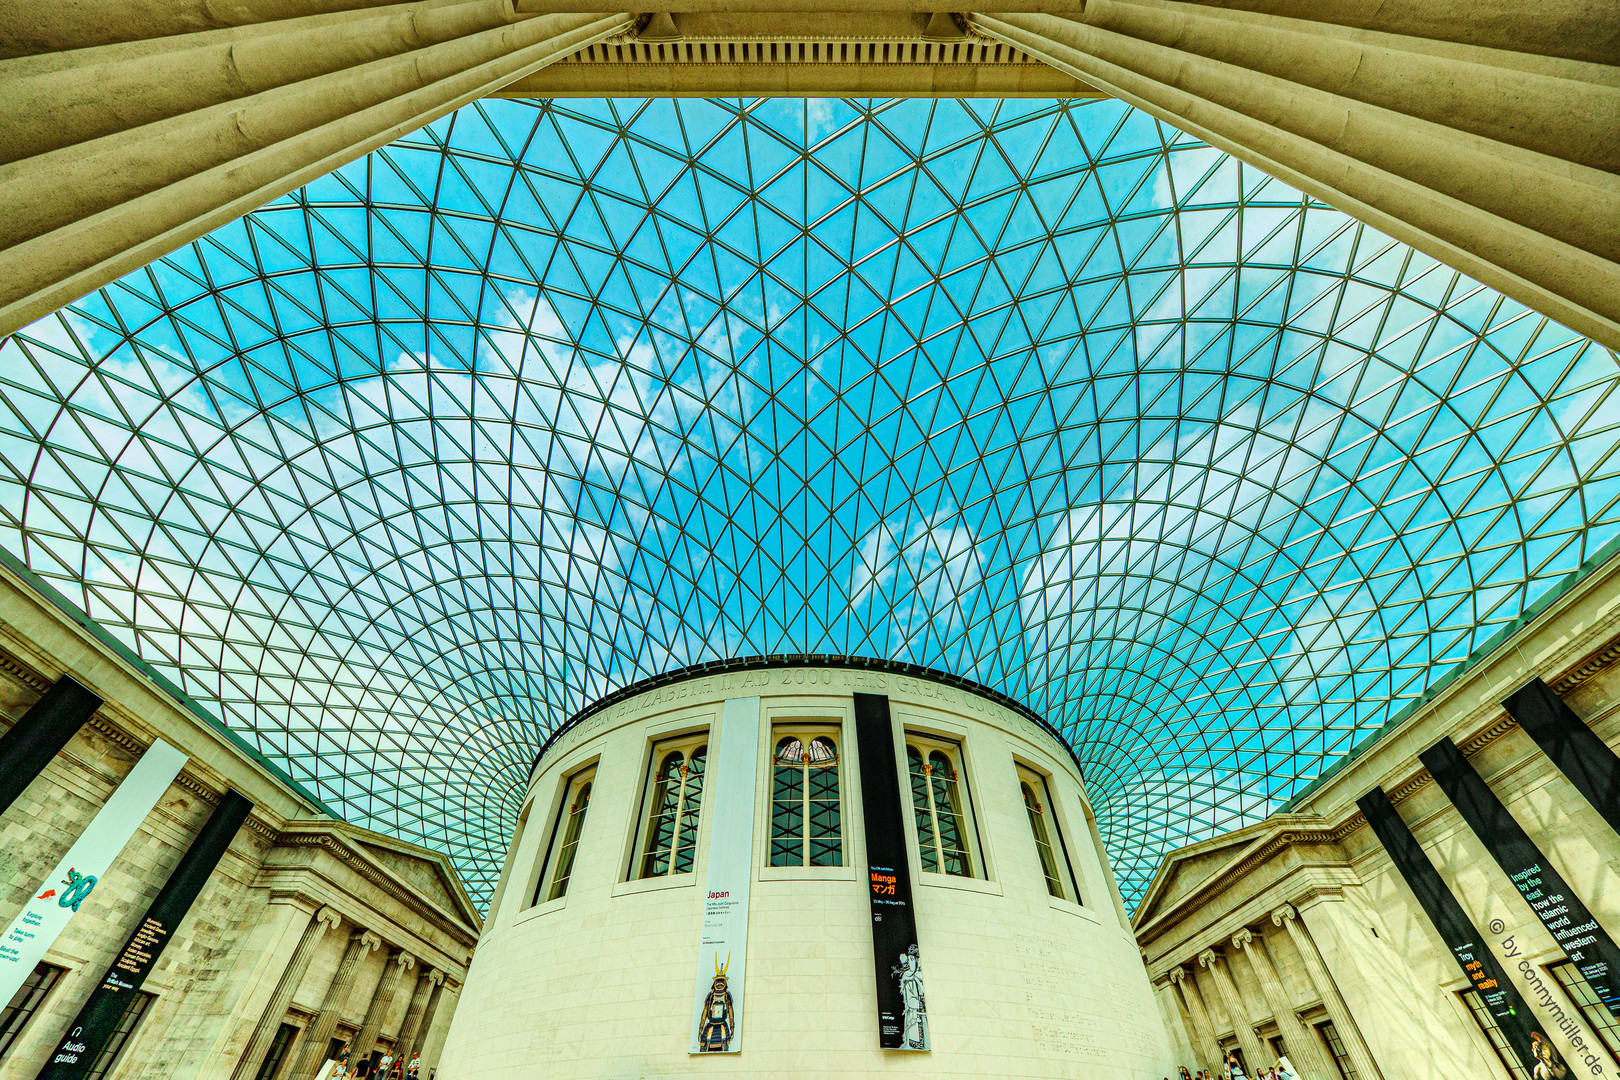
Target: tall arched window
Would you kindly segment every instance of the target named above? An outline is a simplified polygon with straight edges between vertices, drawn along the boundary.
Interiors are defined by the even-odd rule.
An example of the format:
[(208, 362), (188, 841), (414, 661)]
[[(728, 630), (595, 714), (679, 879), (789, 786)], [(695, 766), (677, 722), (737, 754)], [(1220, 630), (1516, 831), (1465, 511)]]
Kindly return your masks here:
[(537, 885), (534, 903), (539, 903), (543, 894), (546, 901), (558, 900), (567, 893), (592, 789), (595, 769), (594, 765), (568, 777), (563, 804), (548, 852), (549, 866)]
[(832, 729), (777, 728), (772, 764), (770, 866), (842, 866), (842, 836), (837, 733)]
[(907, 733), (907, 760), (921, 868), (926, 872), (942, 872), (950, 876), (976, 877), (970, 835), (970, 821), (959, 770), (959, 750), (953, 745)]
[(645, 813), (645, 827), (636, 876), (644, 878), (690, 873), (693, 867), (700, 817), (707, 748), (706, 731), (661, 743), (654, 747)]
[(1061, 827), (1051, 807), (1052, 800), (1047, 778), (1019, 764), (1017, 770), (1021, 793), (1048, 891), (1054, 897), (1082, 902), (1069, 861)]

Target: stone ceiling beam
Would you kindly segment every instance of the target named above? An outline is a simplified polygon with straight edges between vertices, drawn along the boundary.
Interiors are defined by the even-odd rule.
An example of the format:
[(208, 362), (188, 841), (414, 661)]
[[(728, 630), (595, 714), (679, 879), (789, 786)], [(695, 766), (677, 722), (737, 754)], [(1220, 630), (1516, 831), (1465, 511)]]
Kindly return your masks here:
[[(1571, 0), (1554, 4), (1548, 19), (1564, 29), (1562, 38), (1518, 23), (1539, 21), (1541, 13), (1523, 9), (1523, 19), (1473, 18), (1468, 0), (1402, 3), (1380, 27), (1356, 27), (1257, 10), (1167, 0), (1091, 0), (1081, 18), (1013, 12), (971, 15), (972, 29), (1017, 47), (1216, 146), (1611, 347), (1620, 347), (1620, 77), (1615, 62), (1617, 7)], [(1415, 22), (1448, 38), (1420, 37), (1383, 28)], [(1276, 3), (1264, 6), (1293, 12), (1297, 4)]]

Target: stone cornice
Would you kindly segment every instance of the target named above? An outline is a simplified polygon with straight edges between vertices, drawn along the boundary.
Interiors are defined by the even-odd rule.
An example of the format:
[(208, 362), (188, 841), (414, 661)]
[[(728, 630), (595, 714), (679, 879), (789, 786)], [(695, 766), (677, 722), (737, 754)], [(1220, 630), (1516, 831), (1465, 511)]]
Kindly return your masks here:
[(422, 896), (391, 871), (337, 834), (322, 822), (293, 822), (280, 832), (275, 840), (278, 846), (297, 848), (317, 848), (330, 855), (389, 896), (430, 921), (460, 934), (470, 945), (477, 942), (478, 932), (474, 923)]
[[(1215, 869), (1206, 879), (1135, 928), (1138, 940), (1153, 937), (1192, 905), (1198, 904), (1238, 882), (1289, 847), (1300, 845), (1338, 845), (1367, 825), (1365, 817), (1351, 803), (1337, 822), (1307, 814), (1280, 814), (1255, 826), (1257, 837), (1231, 861)], [(1620, 635), (1549, 682), (1557, 695), (1564, 696), (1606, 668), (1620, 662)], [(1518, 728), (1517, 722), (1501, 711), (1467, 737), (1456, 739), (1463, 756), (1470, 758)], [(1411, 772), (1385, 788), (1392, 803), (1399, 805), (1434, 783), (1430, 775), (1414, 757)], [(1195, 850), (1193, 845), (1169, 856), (1145, 895), (1142, 910), (1148, 910), (1183, 853)]]

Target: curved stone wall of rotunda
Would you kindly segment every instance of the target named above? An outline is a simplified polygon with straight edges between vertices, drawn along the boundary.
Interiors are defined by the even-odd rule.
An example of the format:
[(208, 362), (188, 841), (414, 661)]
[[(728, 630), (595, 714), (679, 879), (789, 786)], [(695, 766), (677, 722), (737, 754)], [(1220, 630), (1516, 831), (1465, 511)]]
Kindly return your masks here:
[(880, 664), (758, 663), (636, 687), (575, 718), (541, 753), (441, 1062), (444, 1080), (712, 1075), (1157, 1078), (1171, 1073), (1170, 1048), (1070, 751), (1030, 713), (967, 684)]

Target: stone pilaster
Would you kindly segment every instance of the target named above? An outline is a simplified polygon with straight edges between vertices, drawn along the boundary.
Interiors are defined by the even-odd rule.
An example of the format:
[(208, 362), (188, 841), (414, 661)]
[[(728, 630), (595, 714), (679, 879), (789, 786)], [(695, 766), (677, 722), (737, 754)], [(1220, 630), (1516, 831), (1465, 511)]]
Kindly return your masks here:
[(324, 907), (315, 913), (306, 927), (294, 952), (278, 981), (277, 985), (231, 1075), (233, 1080), (255, 1075), (276, 1034), (289, 1006), (326, 931), (337, 927), (342, 919), (334, 909)]
[(1232, 938), (1233, 947), (1246, 956), (1273, 1014), (1293, 1064), (1302, 1072), (1303, 1080), (1335, 1080), (1337, 1069), (1320, 1040), (1298, 1017), (1271, 960), (1263, 935), (1256, 935), (1247, 927)]
[(1189, 1017), (1188, 1028), (1195, 1043), (1195, 1053), (1204, 1058), (1199, 1068), (1216, 1068), (1220, 1060), (1219, 1044), (1215, 1037), (1214, 1026), (1206, 1010), (1192, 973), (1182, 966), (1178, 966), (1170, 971), (1169, 979), (1181, 996), (1183, 1013)]
[(1368, 1048), (1355, 1021), (1334, 982), (1308, 929), (1300, 918), (1294, 905), (1285, 904), (1274, 911), (1271, 916), (1274, 924), (1285, 927), (1302, 959), (1311, 982), (1321, 997), (1325, 1009), (1345, 1047), (1358, 1076), (1366, 1080), (1382, 1080), (1382, 1074)]
[(352, 988), (355, 977), (366, 954), (381, 946), (381, 940), (375, 933), (361, 929), (352, 935), (336, 973), (324, 996), (320, 1012), (301, 1040), (301, 1050), (293, 1068), (286, 1076), (286, 1080), (309, 1080), (324, 1060), (324, 1051), (338, 1024), (343, 1004)]
[(400, 949), (390, 957), (373, 995), (366, 1014), (352, 1044), (351, 1061), (357, 1063), (370, 1055), (375, 1046), (383, 1021), (391, 1005), (401, 977), (405, 972), (415, 967), (415, 959), (408, 953)]
[(1265, 1061), (1266, 1056), (1255, 1033), (1245, 1005), (1230, 973), (1226, 968), (1224, 955), (1216, 949), (1210, 949), (1201, 954), (1198, 959), (1201, 966), (1209, 970), (1225, 1005), (1234, 1029), (1234, 1033), (1243, 1052), (1248, 1068), (1251, 1072), (1260, 1068)]

